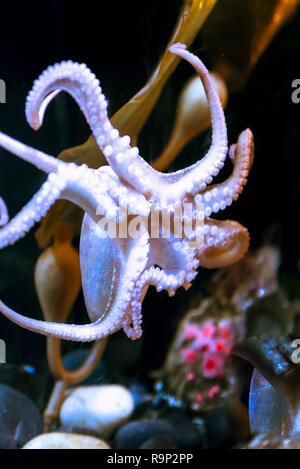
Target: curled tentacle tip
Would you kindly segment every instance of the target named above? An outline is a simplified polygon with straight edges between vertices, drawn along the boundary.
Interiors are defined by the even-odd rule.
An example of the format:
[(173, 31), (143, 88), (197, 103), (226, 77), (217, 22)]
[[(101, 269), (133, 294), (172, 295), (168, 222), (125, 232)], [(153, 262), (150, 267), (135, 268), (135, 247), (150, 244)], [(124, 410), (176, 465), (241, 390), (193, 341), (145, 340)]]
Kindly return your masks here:
[(188, 47), (184, 44), (180, 43), (174, 43), (176, 44), (172, 44), (169, 48), (169, 51), (172, 53), (176, 54), (178, 50), (186, 50), (187, 48)]
[(26, 119), (31, 128), (36, 131), (42, 126), (43, 119), (43, 115), (38, 114), (40, 113), (35, 113), (35, 115), (33, 115), (31, 107), (31, 104), (29, 99), (27, 99), (25, 110)]
[(254, 156), (254, 139), (252, 131), (248, 128), (247, 128), (240, 134), (238, 140), (238, 144), (231, 145), (229, 149), (229, 156), (232, 161), (235, 162), (236, 153), (237, 149), (237, 145), (240, 147), (243, 145), (247, 147), (248, 148), (249, 158), (249, 168), (251, 168), (253, 162)]
[(36, 131), (40, 129), (38, 128), (40, 128), (42, 124), (40, 123), (33, 123), (33, 122), (29, 125), (33, 128), (32, 129)]
[(249, 150), (249, 167), (251, 168), (254, 158), (254, 137), (252, 131), (248, 128), (242, 132), (240, 138), (241, 136), (242, 143), (246, 144), (248, 146)]
[(241, 133), (241, 137), (242, 137), (244, 141), (249, 142), (252, 146), (254, 143), (254, 139), (252, 131), (248, 128)]
[(43, 123), (44, 115), (48, 105), (61, 91), (60, 89), (53, 90), (44, 97), (39, 96), (39, 81), (36, 81), (31, 92), (29, 93), (26, 101), (25, 112), (26, 118), (29, 125), (35, 130), (39, 130)]
[(243, 141), (241, 142), (248, 142), (252, 144), (253, 144), (254, 139), (252, 131), (248, 128), (241, 132), (241, 133), (239, 138)]

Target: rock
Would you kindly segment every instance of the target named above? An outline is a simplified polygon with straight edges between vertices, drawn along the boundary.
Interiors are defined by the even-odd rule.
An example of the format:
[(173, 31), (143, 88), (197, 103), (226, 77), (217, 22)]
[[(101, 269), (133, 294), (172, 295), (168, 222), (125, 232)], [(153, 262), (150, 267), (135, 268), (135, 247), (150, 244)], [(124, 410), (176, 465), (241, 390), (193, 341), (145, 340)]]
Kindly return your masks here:
[(17, 446), (15, 440), (11, 436), (7, 436), (0, 434), (0, 449), (17, 449)]
[(42, 373), (38, 373), (35, 367), (28, 364), (19, 365), (4, 363), (6, 364), (0, 364), (0, 384), (8, 386), (23, 394), (33, 401), (41, 409), (45, 408), (46, 403), (44, 399), (46, 388), (46, 384), (49, 377), (49, 372), (44, 368)]
[(191, 420), (187, 415), (182, 412), (173, 412), (175, 413), (166, 419), (173, 427), (176, 435), (175, 440), (180, 448), (192, 449), (199, 448), (203, 447), (203, 435), (199, 432), (198, 428)]
[(140, 449), (178, 449), (178, 447), (174, 440), (169, 436), (161, 435), (157, 435), (144, 442), (140, 447)]
[(110, 436), (120, 425), (128, 420), (134, 409), (134, 403), (132, 395), (125, 387), (118, 385), (101, 385), (95, 386), (78, 387), (72, 390), (62, 405), (60, 413), (60, 418), (62, 425), (81, 428), (94, 431), (100, 436), (106, 438)]
[(115, 437), (115, 443), (117, 448), (122, 449), (135, 449), (140, 447), (145, 442), (157, 436), (162, 436), (170, 438), (175, 440), (176, 434), (171, 424), (166, 421), (162, 420), (150, 420), (139, 420), (133, 421), (127, 424), (120, 429), (117, 433)]
[(83, 435), (78, 434), (58, 433), (48, 433), (37, 436), (25, 444), (24, 449), (110, 449), (110, 446), (104, 441), (100, 439), (94, 437)]
[(17, 448), (22, 446), (30, 439), (41, 432), (43, 427), (41, 415), (33, 402), (24, 395), (5, 385), (0, 385), (0, 449), (13, 448)]

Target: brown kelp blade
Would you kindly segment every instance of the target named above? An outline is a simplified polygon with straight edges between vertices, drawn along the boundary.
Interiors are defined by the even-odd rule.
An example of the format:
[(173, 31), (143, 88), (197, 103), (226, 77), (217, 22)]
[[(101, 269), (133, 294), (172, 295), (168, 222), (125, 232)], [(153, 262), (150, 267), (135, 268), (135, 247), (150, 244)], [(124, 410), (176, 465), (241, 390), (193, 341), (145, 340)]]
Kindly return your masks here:
[(231, 90), (238, 90), (243, 86), (253, 68), (279, 29), (291, 16), (295, 11), (300, 2), (299, 0), (220, 0), (201, 32), (203, 45), (208, 56), (211, 60), (213, 70), (220, 74), (226, 81)]
[(176, 67), (179, 61), (178, 57), (168, 51), (169, 46), (173, 43), (183, 43), (188, 47), (193, 41), (217, 0), (192, 0), (185, 1), (179, 16), (178, 21), (173, 34), (160, 61), (145, 86), (127, 103), (113, 116), (112, 123), (120, 132), (130, 135), (133, 141), (136, 141), (138, 135), (145, 122), (152, 110), (159, 96), (164, 85)]

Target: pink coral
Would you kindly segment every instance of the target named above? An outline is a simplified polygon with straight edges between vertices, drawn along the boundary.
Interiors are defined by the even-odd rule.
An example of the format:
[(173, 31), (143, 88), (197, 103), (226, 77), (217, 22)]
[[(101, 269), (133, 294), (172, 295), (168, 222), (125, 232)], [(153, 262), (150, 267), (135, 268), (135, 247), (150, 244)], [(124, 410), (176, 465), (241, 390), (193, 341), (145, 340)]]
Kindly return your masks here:
[(188, 325), (185, 331), (185, 338), (189, 340), (194, 339), (197, 335), (198, 329), (196, 325)]
[(202, 403), (204, 398), (203, 393), (197, 393), (195, 397), (195, 400), (197, 404), (201, 404)]
[(226, 366), (226, 361), (231, 349), (233, 342), (233, 333), (231, 327), (223, 322), (218, 324), (211, 321), (207, 321), (201, 326), (197, 324), (189, 324), (186, 328), (184, 337), (188, 344), (181, 352), (184, 362), (188, 369), (186, 376), (186, 380), (190, 382), (195, 380), (197, 375), (199, 376), (199, 367), (202, 376), (206, 379), (211, 380), (219, 380), (219, 383), (215, 383), (204, 392), (198, 392), (194, 397), (195, 404), (199, 405), (203, 402), (205, 398), (212, 399), (220, 393), (221, 389), (220, 380), (225, 376)]
[(189, 364), (194, 363), (197, 357), (197, 353), (196, 350), (192, 349), (183, 349), (182, 352), (183, 357), (186, 363)]
[(211, 398), (215, 397), (215, 395), (219, 393), (221, 388), (220, 389), (220, 385), (216, 384), (217, 385), (213, 385), (208, 392), (208, 397)]
[(215, 354), (216, 355), (209, 355), (205, 357), (204, 358), (202, 364), (202, 370), (203, 376), (207, 378), (211, 378), (215, 377), (219, 374), (222, 373), (224, 367), (225, 361), (223, 357), (219, 355)]
[(186, 376), (187, 381), (192, 381), (195, 377), (195, 373), (193, 372), (188, 372)]

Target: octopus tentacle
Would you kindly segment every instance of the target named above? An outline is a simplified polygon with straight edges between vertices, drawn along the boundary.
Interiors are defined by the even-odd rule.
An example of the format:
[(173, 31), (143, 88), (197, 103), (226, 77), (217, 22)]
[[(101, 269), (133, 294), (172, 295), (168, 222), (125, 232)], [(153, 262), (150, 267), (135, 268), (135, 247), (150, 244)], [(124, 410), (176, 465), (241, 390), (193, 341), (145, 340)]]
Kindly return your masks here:
[(119, 206), (125, 209), (130, 213), (144, 216), (148, 216), (150, 211), (150, 205), (147, 201), (143, 195), (135, 191), (132, 187), (123, 185), (119, 178), (110, 166), (104, 166), (95, 172), (101, 176), (101, 180), (105, 182), (107, 192), (110, 196), (117, 203), (119, 203)]
[(229, 205), (238, 198), (247, 182), (247, 177), (253, 160), (254, 146), (252, 132), (248, 129), (240, 134), (236, 145), (231, 146), (230, 151), (230, 156), (234, 163), (234, 169), (232, 175), (224, 182), (214, 186), (209, 187), (204, 191), (196, 196), (197, 203), (203, 203), (205, 216), (209, 217), (211, 213), (215, 213)]
[(124, 179), (157, 203), (161, 205), (172, 205), (179, 199), (183, 199), (188, 193), (195, 194), (206, 187), (206, 184), (212, 182), (212, 177), (218, 174), (219, 170), (223, 167), (227, 152), (227, 130), (222, 106), (218, 95), (211, 81), (208, 71), (199, 58), (188, 52), (182, 44), (175, 44), (170, 47), (169, 51), (184, 58), (193, 65), (203, 82), (210, 106), (211, 112), (213, 133), (212, 136), (212, 144), (210, 150), (202, 160), (188, 168), (172, 173), (164, 174), (155, 170), (149, 165), (136, 153), (135, 157), (129, 158), (123, 155), (120, 161), (117, 156), (113, 154), (107, 158), (109, 163), (120, 177)]
[(190, 285), (190, 282), (196, 277), (197, 273), (196, 269), (199, 265), (199, 262), (196, 257), (196, 251), (190, 247), (188, 242), (184, 239), (179, 240), (163, 239), (159, 239), (151, 238), (150, 241), (151, 250), (148, 265), (157, 265), (157, 268), (151, 267), (148, 274), (151, 285), (155, 286), (158, 292), (166, 289), (171, 297), (174, 294), (177, 288), (182, 285), (187, 289)]
[(159, 204), (171, 205), (179, 199), (183, 199), (187, 193), (195, 194), (206, 187), (206, 184), (212, 182), (212, 177), (218, 174), (219, 170), (223, 167), (227, 152), (227, 130), (222, 106), (218, 95), (211, 81), (209, 72), (199, 58), (188, 52), (182, 44), (175, 44), (170, 47), (170, 52), (178, 55), (185, 59), (193, 65), (203, 82), (210, 106), (211, 112), (213, 133), (212, 136), (212, 144), (210, 149), (206, 156), (200, 161), (192, 166), (174, 173), (163, 174), (155, 170), (142, 159), (137, 152), (120, 156), (112, 151), (110, 155), (105, 154), (109, 163), (120, 177), (136, 187), (140, 191)]
[[(137, 148), (131, 148), (129, 136), (120, 137), (118, 131), (113, 128), (107, 116), (107, 103), (96, 78), (85, 66), (70, 62), (63, 62), (47, 69), (34, 84), (26, 103), (26, 118), (34, 130), (40, 127), (48, 104), (62, 89), (72, 95), (82, 110), (110, 166), (102, 167), (96, 170), (71, 163), (65, 163), (20, 143), (0, 132), (0, 145), (51, 175), (29, 203), (9, 223), (6, 206), (0, 198), (0, 224), (5, 225), (0, 231), (0, 248), (13, 243), (27, 232), (46, 212), (55, 200), (61, 198), (69, 200), (83, 209), (85, 213), (81, 234), (80, 253), (83, 292), (91, 324), (81, 325), (45, 322), (25, 317), (9, 308), (0, 300), (0, 311), (10, 319), (25, 328), (58, 338), (77, 341), (91, 341), (101, 339), (123, 327), (128, 337), (135, 339), (141, 336), (142, 302), (149, 286), (154, 285), (158, 291), (165, 289), (172, 296), (180, 285), (187, 289), (196, 275), (198, 264), (210, 268), (224, 266), (239, 260), (247, 251), (249, 243), (249, 232), (237, 222), (211, 220), (210, 214), (224, 208), (239, 196), (245, 183), (253, 158), (253, 137), (249, 129), (240, 135), (237, 144), (230, 148), (229, 155), (234, 164), (233, 174), (222, 184), (207, 187), (222, 168), (227, 151), (227, 131), (222, 107), (207, 70), (199, 59), (187, 51), (182, 44), (171, 45), (170, 51), (184, 58), (194, 66), (203, 82), (210, 106), (213, 132), (211, 148), (202, 160), (188, 168), (169, 174), (159, 173), (141, 158)], [(106, 227), (111, 228), (110, 221), (119, 229), (118, 233), (107, 232)], [(121, 223), (125, 221), (126, 233), (121, 232)], [(128, 217), (124, 217), (124, 208), (129, 209)], [(152, 233), (152, 224), (159, 236)], [(183, 232), (179, 235), (179, 228), (183, 227)]]
[(34, 83), (34, 85), (27, 98), (26, 103), (26, 117), (30, 126), (36, 130), (42, 125), (44, 114), (49, 103), (60, 91), (64, 91), (70, 94), (77, 103), (82, 111), (93, 132), (99, 146), (107, 158), (112, 151), (120, 152), (129, 150), (133, 153), (139, 150), (130, 148), (130, 138), (126, 136), (121, 139), (117, 130), (113, 128), (108, 118), (107, 111), (108, 104), (101, 89), (99, 80), (95, 76), (84, 64), (69, 61), (60, 63), (47, 68)]
[(132, 307), (130, 312), (127, 315), (123, 321), (122, 324), (123, 329), (129, 339), (130, 338), (131, 340), (135, 340), (141, 337), (142, 333), (141, 322), (142, 324), (142, 315), (141, 311), (142, 307), (142, 302), (139, 302), (136, 308)]
[(138, 280), (136, 286), (134, 290), (133, 299), (123, 319), (122, 324), (123, 329), (127, 336), (130, 340), (135, 340), (141, 337), (142, 333), (141, 322), (142, 324), (142, 302), (147, 292), (149, 285), (144, 279), (147, 269), (141, 276)]
[(92, 172), (86, 165), (78, 166), (74, 164), (62, 166), (57, 173), (51, 173), (40, 189), (34, 196), (12, 220), (0, 229), (0, 249), (14, 243), (25, 235), (31, 228), (45, 216), (47, 212), (57, 199), (62, 198), (69, 200), (79, 206), (86, 212), (90, 214), (95, 221), (99, 221), (100, 215), (105, 217), (108, 220), (117, 218), (118, 212), (118, 208), (116, 208), (112, 199), (107, 190), (107, 186), (109, 182), (102, 173), (96, 171)]
[(158, 292), (165, 289), (169, 291), (169, 295), (172, 296), (175, 294), (175, 290), (182, 284), (182, 280), (181, 276), (177, 278), (173, 275), (167, 274), (161, 269), (157, 267), (151, 266), (144, 271), (138, 280), (135, 287), (133, 299), (130, 305), (130, 307), (125, 316), (122, 324), (124, 331), (129, 338), (133, 340), (138, 339), (142, 333), (141, 322), (142, 324), (142, 302), (150, 284), (156, 287)]
[[(102, 311), (102, 314), (98, 313), (94, 313), (97, 319), (89, 324), (83, 325), (67, 324), (43, 321), (38, 320), (26, 317), (16, 312), (8, 307), (0, 300), (0, 311), (8, 318), (22, 327), (46, 335), (67, 340), (87, 342), (98, 340), (105, 337), (121, 328), (132, 300), (136, 281), (144, 270), (147, 259), (149, 247), (148, 240), (148, 233), (144, 232), (137, 240), (131, 240), (132, 244), (127, 253), (126, 262), (122, 260), (122, 256), (113, 260), (121, 263), (120, 275), (121, 273), (123, 281), (118, 283), (118, 288), (108, 302), (108, 311)], [(87, 218), (93, 225), (96, 230), (98, 229), (92, 220)], [(101, 237), (99, 246), (104, 243)], [(116, 244), (118, 240), (113, 240)], [(99, 295), (96, 293), (95, 299)], [(127, 240), (123, 242), (127, 244)], [(93, 271), (89, 272), (93, 275)], [(95, 303), (94, 307), (98, 306)]]
[(198, 249), (197, 256), (202, 267), (210, 268), (223, 267), (238, 262), (246, 253), (249, 247), (250, 237), (247, 229), (237, 222), (229, 220), (221, 221), (217, 220), (207, 219), (206, 224), (204, 228), (205, 232), (205, 241), (202, 247)]
[(213, 131), (212, 146), (205, 158), (189, 168), (165, 175), (155, 170), (140, 157), (138, 149), (130, 147), (130, 138), (126, 136), (120, 138), (117, 130), (112, 127), (107, 115), (107, 102), (95, 77), (84, 64), (80, 65), (72, 62), (63, 62), (47, 69), (35, 83), (27, 98), (26, 109), (27, 120), (34, 129), (38, 129), (42, 123), (44, 113), (49, 102), (61, 90), (68, 92), (75, 99), (85, 116), (95, 136), (97, 143), (111, 166), (119, 177), (127, 182), (140, 192), (160, 203), (162, 198), (167, 203), (176, 201), (187, 193), (196, 193), (205, 187), (219, 171), (223, 164), (227, 151), (227, 131), (223, 111), (218, 95), (211, 82), (208, 71), (198, 58), (184, 49), (182, 45), (173, 45), (170, 50), (175, 54), (182, 56), (194, 66), (203, 80), (211, 109)]
[(0, 196), (0, 227), (4, 226), (8, 223), (9, 219), (7, 207), (3, 199)]
[(39, 169), (47, 173), (56, 172), (64, 163), (51, 156), (24, 144), (12, 138), (1, 132), (0, 133), (0, 146), (4, 148), (8, 151), (12, 153), (35, 166)]
[(119, 318), (115, 317), (111, 315), (103, 320), (102, 318), (99, 319), (89, 324), (81, 325), (67, 324), (43, 321), (29, 318), (18, 313), (13, 310), (0, 301), (0, 310), (2, 314), (15, 323), (28, 330), (41, 333), (41, 334), (67, 340), (89, 342), (103, 338), (116, 331), (121, 327)]
[(211, 80), (210, 75), (205, 66), (199, 58), (187, 50), (185, 45), (179, 44), (174, 44), (168, 49), (173, 53), (183, 58), (193, 66), (201, 79), (206, 93), (210, 109), (212, 129), (212, 141), (211, 146), (207, 154), (201, 160), (190, 167), (184, 169), (179, 174), (190, 178), (189, 184), (194, 184), (194, 187), (189, 192), (194, 194), (203, 189), (203, 185), (211, 182), (212, 177), (217, 175), (219, 171), (224, 165), (224, 161), (226, 157), (228, 147), (227, 144), (227, 129), (223, 109), (217, 92)]
[(187, 289), (191, 286), (190, 282), (196, 277), (197, 273), (196, 269), (200, 263), (196, 258), (196, 251), (188, 247), (188, 243), (184, 240), (178, 241), (150, 239), (152, 256), (148, 259), (148, 264), (155, 263), (154, 259), (158, 256), (161, 260), (156, 260), (162, 267), (156, 267), (152, 265), (146, 268), (136, 283), (133, 300), (123, 322), (123, 328), (128, 337), (132, 339), (136, 339), (140, 337), (142, 333), (141, 325), (142, 319), (142, 314), (141, 312), (143, 299), (150, 285), (155, 286), (157, 291), (167, 290), (170, 297), (173, 296), (179, 287), (183, 286)]
[(146, 265), (149, 251), (149, 237), (147, 231), (136, 239), (126, 239), (122, 240), (105, 238), (102, 237), (101, 227), (93, 222), (89, 217), (85, 216), (82, 228), (80, 251), (83, 287), (87, 310), (92, 321), (100, 317), (104, 319), (111, 316), (111, 311), (120, 311), (119, 319), (125, 330), (132, 339), (139, 337), (141, 332), (135, 328), (135, 333), (130, 326), (130, 311), (134, 316), (133, 307), (135, 303), (137, 283)]
[[(107, 114), (107, 102), (101, 90), (99, 82), (85, 64), (80, 64), (69, 61), (49, 67), (35, 82), (33, 88), (27, 97), (26, 106), (26, 117), (30, 126), (38, 130), (42, 124), (44, 115), (48, 104), (60, 91), (64, 91), (70, 94), (78, 104), (91, 128), (96, 139), (97, 143), (109, 162), (113, 153), (116, 155), (117, 164), (122, 164), (123, 159), (129, 159), (138, 154), (138, 149), (130, 147), (130, 139), (128, 136), (120, 137), (118, 131), (112, 127)], [(136, 188), (134, 183), (132, 187)]]
[(37, 222), (44, 216), (49, 209), (60, 196), (65, 186), (65, 181), (53, 172), (48, 178), (41, 188), (16, 216), (0, 230), (0, 249), (12, 244), (23, 237), (33, 226)]
[[(154, 239), (150, 240), (152, 255), (147, 264), (154, 262), (155, 255), (152, 251), (156, 251), (163, 260), (157, 261), (163, 268), (152, 265), (147, 267), (138, 280), (136, 284), (133, 300), (123, 322), (123, 328), (128, 337), (132, 339), (136, 339), (140, 337), (142, 333), (141, 325), (142, 319), (142, 314), (141, 312), (143, 299), (150, 285), (155, 286), (157, 291), (167, 290), (170, 297), (173, 296), (179, 287), (183, 286), (187, 289), (191, 286), (190, 282), (196, 277), (197, 273), (196, 269), (200, 263), (196, 257), (196, 250), (188, 247), (188, 243), (184, 240), (180, 241), (169, 241), (171, 240), (158, 241)], [(153, 247), (157, 242), (157, 248)]]

